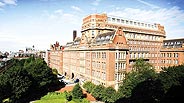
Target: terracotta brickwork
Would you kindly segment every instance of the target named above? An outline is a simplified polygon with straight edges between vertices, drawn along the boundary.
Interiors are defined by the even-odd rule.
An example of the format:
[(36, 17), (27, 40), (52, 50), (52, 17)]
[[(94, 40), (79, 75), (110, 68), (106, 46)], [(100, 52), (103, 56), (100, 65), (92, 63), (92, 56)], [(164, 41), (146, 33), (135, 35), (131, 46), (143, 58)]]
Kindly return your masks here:
[(182, 38), (180, 39), (176, 39), (164, 40), (163, 45), (163, 46), (160, 52), (161, 52), (160, 63), (160, 67), (165, 68), (163, 67), (175, 66), (179, 65), (184, 64), (184, 39)]
[(48, 60), (49, 59), (48, 61), (50, 62), (48, 63), (50, 68), (55, 69), (57, 69), (58, 73), (62, 74), (63, 72), (62, 73), (63, 69), (62, 71), (63, 65), (63, 50), (62, 52), (63, 48), (63, 47), (59, 45), (59, 42), (56, 42), (56, 43), (50, 46), (49, 56)]
[[(184, 45), (180, 44), (179, 48), (175, 48), (174, 46), (166, 48), (165, 42), (170, 42), (165, 40), (166, 35), (165, 34), (164, 26), (154, 23), (148, 23), (135, 20), (130, 20), (119, 17), (110, 16), (106, 14), (91, 14), (84, 18), (83, 20), (81, 33), (82, 33), (81, 37), (76, 37), (73, 41), (66, 44), (64, 49), (61, 54), (63, 58), (62, 59), (63, 63), (62, 67), (61, 72), (71, 78), (79, 78), (81, 83), (87, 81), (91, 81), (96, 84), (101, 84), (105, 86), (111, 86), (117, 89), (119, 85), (123, 80), (126, 72), (129, 72), (133, 69), (132, 66), (137, 58), (142, 58), (153, 65), (155, 70), (159, 72), (163, 67), (182, 64), (183, 62), (183, 58)], [(164, 56), (162, 55), (168, 55), (169, 57)], [(169, 62), (172, 60), (173, 64)], [(182, 38), (181, 42), (179, 43), (183, 43)], [(173, 40), (176, 42), (177, 40)]]
[(63, 73), (71, 77), (78, 78), (83, 81), (91, 81), (96, 84), (102, 84), (105, 86), (112, 86), (117, 89), (119, 85), (125, 77), (125, 73), (133, 70), (132, 65), (137, 58), (143, 58), (147, 61), (154, 65), (156, 70), (159, 71), (160, 67), (158, 61), (162, 45), (165, 35), (164, 27), (159, 24), (154, 24), (141, 22), (110, 16), (106, 14), (93, 14), (88, 16), (83, 19), (82, 30), (81, 29), (82, 36), (77, 38), (72, 42), (67, 43), (63, 52)]

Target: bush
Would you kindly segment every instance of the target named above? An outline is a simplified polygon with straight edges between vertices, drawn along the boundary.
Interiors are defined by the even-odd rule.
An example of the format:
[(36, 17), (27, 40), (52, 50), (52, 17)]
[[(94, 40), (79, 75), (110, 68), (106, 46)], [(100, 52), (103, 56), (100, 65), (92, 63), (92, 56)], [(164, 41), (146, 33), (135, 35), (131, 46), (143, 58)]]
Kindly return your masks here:
[(83, 84), (83, 88), (85, 88), (88, 93), (91, 93), (95, 87), (95, 84), (91, 83), (93, 82), (88, 81)]
[(72, 96), (71, 92), (64, 91), (65, 97), (67, 100), (67, 101), (71, 101), (72, 100)]
[(74, 99), (82, 99), (84, 97), (83, 94), (82, 89), (79, 84), (78, 82), (74, 87), (72, 91), (72, 95)]
[(96, 85), (92, 92), (92, 94), (97, 100), (101, 100), (102, 98), (102, 94), (105, 89), (106, 88), (102, 85)]
[(116, 100), (116, 92), (114, 88), (112, 87), (109, 87), (105, 88), (105, 89), (102, 94), (102, 101), (104, 101), (106, 103), (114, 103)]

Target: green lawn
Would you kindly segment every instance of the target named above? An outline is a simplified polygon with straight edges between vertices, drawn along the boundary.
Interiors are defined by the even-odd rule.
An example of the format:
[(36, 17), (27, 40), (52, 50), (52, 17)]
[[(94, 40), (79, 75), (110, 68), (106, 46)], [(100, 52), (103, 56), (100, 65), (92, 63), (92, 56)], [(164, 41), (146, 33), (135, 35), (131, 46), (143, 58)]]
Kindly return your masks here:
[[(68, 100), (65, 99), (65, 94), (64, 93), (52, 92), (50, 93), (49, 93), (41, 98), (41, 99), (34, 102), (35, 103), (64, 103)], [(86, 102), (83, 101), (85, 100), (83, 100), (80, 102), (80, 100), (72, 100), (66, 103), (68, 103), (86, 103)], [(88, 103), (90, 102), (87, 102)]]
[[(60, 99), (56, 99), (42, 100), (38, 100), (35, 102), (33, 103), (65, 103), (66, 99), (62, 98)], [(66, 103), (76, 103), (78, 102), (71, 101), (69, 102)]]

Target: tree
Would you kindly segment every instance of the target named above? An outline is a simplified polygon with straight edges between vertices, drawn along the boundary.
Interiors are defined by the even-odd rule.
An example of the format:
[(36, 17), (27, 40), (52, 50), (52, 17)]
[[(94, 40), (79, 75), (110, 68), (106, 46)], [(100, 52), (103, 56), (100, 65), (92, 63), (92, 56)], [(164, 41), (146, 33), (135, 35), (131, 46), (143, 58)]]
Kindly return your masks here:
[(153, 68), (153, 66), (149, 63), (143, 60), (145, 59), (141, 58), (140, 59), (136, 59), (135, 63), (133, 65), (133, 69), (138, 72), (141, 73), (143, 73), (147, 71), (154, 71)]
[(53, 74), (51, 70), (42, 59), (30, 58), (28, 59), (16, 60), (12, 60), (12, 67), (11, 67), (4, 72), (0, 77), (0, 87), (3, 87), (1, 88), (0, 89), (0, 100), (2, 100), (8, 98), (10, 99), (10, 102), (19, 103), (27, 103), (32, 100), (38, 99), (45, 94), (50, 91), (54, 91), (61, 87), (60, 86), (58, 79), (57, 81), (57, 76)]
[(95, 87), (95, 84), (91, 83), (93, 82), (88, 81), (83, 84), (83, 88), (85, 88), (88, 93), (91, 93)]
[(14, 67), (9, 70), (8, 71), (7, 73), (10, 79), (9, 78), (9, 83), (11, 86), (11, 97), (10, 97), (12, 102), (17, 103), (23, 103), (27, 101), (26, 99), (28, 98), (24, 97), (29, 95), (28, 92), (28, 91), (30, 92), (32, 91), (29, 91), (32, 86), (31, 76), (29, 75), (28, 74), (26, 70), (22, 68), (19, 68), (15, 66), (16, 67)]
[(102, 93), (102, 101), (104, 101), (106, 103), (114, 103), (116, 100), (116, 92), (114, 88), (112, 87), (109, 87), (105, 88), (105, 89)]
[(0, 75), (0, 103), (5, 99), (9, 97), (10, 97), (11, 93), (11, 87), (7, 80), (9, 79), (4, 75)]
[(126, 74), (125, 80), (124, 80), (122, 85), (119, 88), (118, 92), (120, 92), (117, 94), (121, 94), (121, 97), (124, 98), (129, 98), (131, 95), (133, 88), (137, 86), (137, 84), (144, 81), (148, 79), (156, 78), (156, 74), (152, 66), (147, 62), (146, 62), (142, 59), (137, 59), (134, 64), (133, 66), (134, 70), (133, 71)]
[(79, 84), (78, 82), (74, 87), (72, 91), (72, 95), (74, 99), (82, 99), (83, 98), (83, 94), (82, 89)]
[(160, 72), (158, 78), (161, 82), (163, 86), (165, 94), (163, 97), (162, 102), (165, 103), (177, 103), (178, 101), (182, 101), (184, 97), (184, 96), (180, 94), (183, 94), (184, 90), (184, 65), (178, 65), (180, 66), (175, 66), (162, 69), (164, 70)]
[(92, 94), (97, 100), (101, 100), (102, 98), (103, 90), (104, 92), (105, 88), (103, 85), (96, 85), (92, 92)]
[(53, 74), (58, 75), (59, 74), (56, 68), (53, 68), (52, 70)]
[(132, 91), (131, 99), (131, 103), (160, 103), (161, 100), (163, 95), (164, 95), (164, 92), (163, 87), (161, 83), (158, 79), (154, 80), (155, 79), (150, 79), (146, 80), (138, 84)]
[(159, 73), (158, 78), (162, 83), (164, 87), (165, 92), (167, 92), (169, 89), (170, 88), (173, 86), (179, 85), (183, 85), (182, 84), (184, 80), (184, 65), (178, 65), (180, 66), (176, 66), (165, 68)]

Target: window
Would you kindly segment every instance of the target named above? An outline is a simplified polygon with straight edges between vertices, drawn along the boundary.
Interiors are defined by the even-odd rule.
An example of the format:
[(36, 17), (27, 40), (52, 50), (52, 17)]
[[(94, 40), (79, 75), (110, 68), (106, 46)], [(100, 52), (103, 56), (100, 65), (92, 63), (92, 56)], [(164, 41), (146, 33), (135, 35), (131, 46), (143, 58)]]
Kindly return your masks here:
[(178, 57), (178, 53), (177, 52), (175, 56)]
[(145, 24), (145, 27), (147, 27), (147, 24)]
[(112, 18), (108, 17), (108, 21), (111, 21), (111, 19)]
[(178, 64), (178, 60), (175, 60), (175, 64)]
[(115, 63), (115, 68), (117, 71), (118, 67), (118, 63)]
[(138, 26), (140, 26), (140, 22), (138, 22)]
[(130, 24), (133, 24), (132, 20), (131, 22), (130, 20)]
[(102, 69), (105, 70), (106, 68), (106, 62), (102, 62)]
[(117, 22), (120, 23), (120, 19), (117, 19)]
[(121, 23), (124, 23), (124, 21), (125, 20), (121, 19)]
[(94, 28), (94, 24), (92, 24), (92, 28)]
[(106, 52), (102, 52), (102, 58), (105, 59), (106, 59)]
[(129, 24), (129, 22), (130, 21), (126, 20), (126, 24)]
[(115, 18), (112, 18), (112, 22), (115, 22)]
[(99, 29), (98, 34), (100, 34), (100, 30)]
[(94, 31), (92, 31), (92, 36), (94, 36)]

